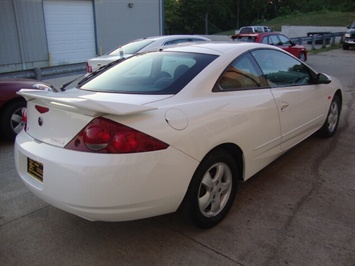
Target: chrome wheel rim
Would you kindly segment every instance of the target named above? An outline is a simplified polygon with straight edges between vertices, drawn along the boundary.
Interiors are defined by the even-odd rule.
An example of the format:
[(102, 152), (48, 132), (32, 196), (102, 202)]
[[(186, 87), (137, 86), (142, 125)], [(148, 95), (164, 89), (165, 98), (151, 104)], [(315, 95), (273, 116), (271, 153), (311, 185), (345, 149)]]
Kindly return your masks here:
[(330, 107), (330, 109), (327, 121), (328, 124), (328, 128), (329, 132), (333, 132), (336, 128), (338, 121), (339, 113), (338, 106), (336, 102), (333, 102)]
[(24, 128), (24, 125), (22, 117), (22, 113), (25, 108), (20, 108), (16, 110), (15, 111), (11, 117), (11, 122), (10, 120), (12, 130), (17, 134)]
[(232, 191), (232, 173), (230, 168), (226, 164), (222, 163), (217, 163), (210, 167), (203, 177), (199, 188), (198, 195), (198, 202), (200, 210), (203, 215), (207, 217), (212, 217), (218, 215), (224, 208), (227, 203)]

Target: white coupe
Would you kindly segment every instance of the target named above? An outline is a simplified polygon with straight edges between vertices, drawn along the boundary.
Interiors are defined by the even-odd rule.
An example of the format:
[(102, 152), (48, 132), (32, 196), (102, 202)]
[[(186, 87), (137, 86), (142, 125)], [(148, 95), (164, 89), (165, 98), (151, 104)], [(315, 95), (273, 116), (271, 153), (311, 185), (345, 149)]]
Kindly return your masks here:
[(251, 43), (219, 43), (208, 42), (163, 49), (133, 56), (120, 62), (112, 63), (84, 78), (75, 87), (59, 93), (21, 89), (20, 94), (27, 99), (26, 128), (16, 137), (15, 156), (17, 172), (28, 188), (40, 198), (58, 208), (90, 220), (109, 221), (124, 221), (144, 218), (179, 211), (183, 217), (202, 228), (208, 228), (217, 224), (226, 216), (234, 201), (238, 181), (245, 181), (286, 151), (315, 132), (325, 137), (333, 137), (337, 128), (343, 100), (341, 84), (337, 79), (314, 71), (298, 59), (278, 48), (267, 45)]

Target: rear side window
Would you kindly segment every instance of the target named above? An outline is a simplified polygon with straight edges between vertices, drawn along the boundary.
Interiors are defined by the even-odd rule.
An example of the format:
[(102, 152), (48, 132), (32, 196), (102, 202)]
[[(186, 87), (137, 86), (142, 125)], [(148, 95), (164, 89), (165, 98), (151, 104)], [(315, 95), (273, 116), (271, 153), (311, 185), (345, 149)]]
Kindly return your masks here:
[(249, 27), (244, 27), (242, 28), (241, 28), (239, 33), (252, 33), (253, 32), (253, 28)]
[(209, 64), (217, 57), (213, 55), (177, 52), (170, 52), (160, 51), (155, 52), (140, 54), (129, 58), (105, 71), (83, 84), (80, 88), (85, 90), (103, 92), (111, 92), (135, 94), (176, 94), (182, 89)]

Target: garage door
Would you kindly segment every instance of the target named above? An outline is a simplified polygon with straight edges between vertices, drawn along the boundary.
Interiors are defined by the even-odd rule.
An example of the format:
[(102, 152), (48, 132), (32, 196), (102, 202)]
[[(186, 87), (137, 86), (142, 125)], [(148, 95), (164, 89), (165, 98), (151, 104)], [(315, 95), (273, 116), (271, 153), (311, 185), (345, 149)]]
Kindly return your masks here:
[(47, 0), (43, 2), (44, 6), (45, 23), (46, 27), (47, 39), (51, 65), (58, 65), (75, 63), (87, 61), (90, 58), (95, 57), (95, 39), (94, 28), (93, 5), (92, 1)]

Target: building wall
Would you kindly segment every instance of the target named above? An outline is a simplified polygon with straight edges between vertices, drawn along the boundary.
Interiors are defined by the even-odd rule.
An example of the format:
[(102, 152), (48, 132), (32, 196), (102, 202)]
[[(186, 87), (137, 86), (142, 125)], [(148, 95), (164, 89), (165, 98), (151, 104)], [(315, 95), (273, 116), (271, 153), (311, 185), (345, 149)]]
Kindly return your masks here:
[(31, 0), (27, 1), (21, 0), (1, 0), (0, 17), (0, 72), (12, 71), (32, 68), (45, 65), (48, 60), (48, 55), (42, 4), (41, 1)]
[[(45, 67), (50, 65), (50, 61), (46, 31), (46, 25), (43, 2), (52, 0), (0, 0), (0, 73), (32, 69), (38, 67)], [(74, 0), (77, 1), (88, 1), (92, 3), (95, 34), (94, 44), (97, 55), (105, 53), (118, 46), (135, 39), (148, 36), (162, 35), (163, 15), (163, 0)], [(73, 0), (66, 0), (69, 2), (75, 1)]]
[(97, 43), (97, 54), (99, 55), (108, 52), (117, 47), (135, 39), (151, 36), (162, 35), (162, 0), (123, 0), (109, 1), (95, 0), (94, 5), (96, 21)]

